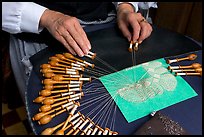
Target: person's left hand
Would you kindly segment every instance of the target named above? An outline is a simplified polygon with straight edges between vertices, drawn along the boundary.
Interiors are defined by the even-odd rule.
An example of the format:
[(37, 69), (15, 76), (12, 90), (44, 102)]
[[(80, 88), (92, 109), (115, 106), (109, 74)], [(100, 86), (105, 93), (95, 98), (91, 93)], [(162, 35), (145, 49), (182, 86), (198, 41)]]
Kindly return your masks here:
[(152, 27), (145, 19), (141, 14), (142, 13), (137, 13), (132, 10), (129, 4), (121, 4), (118, 8), (117, 17), (117, 21), (119, 29), (121, 30), (123, 34), (129, 41), (138, 42), (139, 44), (145, 39), (150, 36), (152, 31)]

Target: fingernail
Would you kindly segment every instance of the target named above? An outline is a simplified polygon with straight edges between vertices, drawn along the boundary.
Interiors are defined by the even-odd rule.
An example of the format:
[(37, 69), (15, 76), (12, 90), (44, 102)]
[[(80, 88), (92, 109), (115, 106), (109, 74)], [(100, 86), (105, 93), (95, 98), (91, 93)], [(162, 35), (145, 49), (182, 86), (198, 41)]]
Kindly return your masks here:
[(127, 41), (131, 41), (131, 38), (130, 37), (126, 38), (129, 40)]
[(80, 52), (79, 55), (81, 57), (85, 56), (84, 55), (84, 54)]
[(91, 49), (91, 45), (88, 45), (89, 51)]
[(90, 51), (86, 49), (85, 51), (85, 55), (89, 54), (87, 53)]
[(137, 42), (140, 44), (143, 42), (141, 41)]

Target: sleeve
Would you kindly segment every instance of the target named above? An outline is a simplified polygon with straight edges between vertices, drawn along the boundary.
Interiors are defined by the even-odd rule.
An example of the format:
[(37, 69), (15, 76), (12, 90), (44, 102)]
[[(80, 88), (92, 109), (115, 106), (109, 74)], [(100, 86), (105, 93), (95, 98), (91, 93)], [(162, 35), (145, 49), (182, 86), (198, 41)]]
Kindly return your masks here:
[[(125, 2), (131, 4), (133, 7), (136, 13), (138, 10), (138, 3), (140, 2)], [(117, 2), (117, 6), (118, 5), (122, 3), (125, 3), (123, 2)]]
[(44, 28), (39, 28), (39, 22), (41, 17), (43, 13), (47, 8), (32, 2), (2, 2), (2, 30), (14, 34), (24, 32), (39, 33)]
[(153, 8), (157, 8), (157, 2), (139, 2), (138, 4), (138, 8), (143, 9), (148, 9), (152, 7)]

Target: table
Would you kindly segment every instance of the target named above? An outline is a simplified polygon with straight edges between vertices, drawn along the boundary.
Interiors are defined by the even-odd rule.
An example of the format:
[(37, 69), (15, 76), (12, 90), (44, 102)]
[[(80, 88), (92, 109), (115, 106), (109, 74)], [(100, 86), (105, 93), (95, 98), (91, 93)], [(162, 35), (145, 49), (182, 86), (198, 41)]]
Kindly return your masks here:
[[(153, 26), (153, 30), (152, 35), (141, 44), (138, 51), (136, 55), (136, 64), (139, 64), (156, 59), (163, 58), (175, 58), (180, 56), (184, 56), (190, 53), (194, 53), (198, 54), (198, 58), (196, 61), (200, 63), (202, 62), (202, 48), (198, 44), (184, 36), (175, 32)], [(99, 27), (99, 30), (92, 30), (91, 26), (87, 31), (87, 35), (92, 45), (92, 51), (97, 53), (97, 56), (118, 70), (128, 67), (132, 65), (131, 55), (128, 51), (129, 43), (122, 35), (114, 23), (106, 27)], [(179, 103), (161, 110), (164, 113), (176, 121), (185, 129), (191, 134), (198, 135), (202, 135), (202, 87), (201, 85), (202, 81), (202, 77), (184, 76), (183, 78), (191, 85), (198, 94), (198, 96), (188, 100)], [(35, 134), (40, 134), (42, 130), (48, 127), (53, 127), (57, 122), (65, 120), (67, 114), (64, 113), (59, 116), (55, 118), (49, 123), (45, 125), (40, 126), (36, 123), (38, 122), (34, 122), (30, 119), (38, 112), (39, 105), (32, 102), (38, 95), (38, 91), (42, 90), (42, 86), (41, 81), (43, 78), (40, 73), (39, 68), (41, 64), (48, 62), (48, 58), (58, 53), (62, 53), (66, 51), (64, 48), (60, 48), (56, 45), (55, 46), (51, 46), (41, 51), (35, 55), (31, 57), (31, 61), (34, 67), (30, 77), (27, 89), (26, 96), (26, 107), (30, 124)], [(130, 135), (134, 133), (140, 126), (150, 119), (149, 115), (128, 124), (118, 109), (117, 111), (115, 126), (115, 130), (120, 134), (125, 135)], [(96, 66), (101, 66), (101, 62), (94, 62)], [(83, 113), (86, 114), (90, 110), (84, 110)], [(51, 42), (47, 44), (50, 44), (60, 44)], [(184, 61), (183, 64), (188, 63)]]

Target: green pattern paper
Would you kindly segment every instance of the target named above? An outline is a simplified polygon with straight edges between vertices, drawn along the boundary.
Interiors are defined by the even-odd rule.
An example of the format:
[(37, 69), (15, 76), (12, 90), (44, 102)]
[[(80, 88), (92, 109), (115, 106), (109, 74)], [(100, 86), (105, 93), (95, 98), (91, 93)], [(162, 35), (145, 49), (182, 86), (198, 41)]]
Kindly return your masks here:
[(187, 82), (180, 76), (176, 76), (167, 69), (168, 64), (166, 64), (165, 59), (161, 58), (156, 60), (141, 64), (133, 67), (127, 68), (117, 72), (107, 75), (103, 76), (99, 78), (111, 96), (114, 100), (124, 116), (128, 122), (128, 123), (148, 115), (154, 111), (157, 111), (198, 95)]

